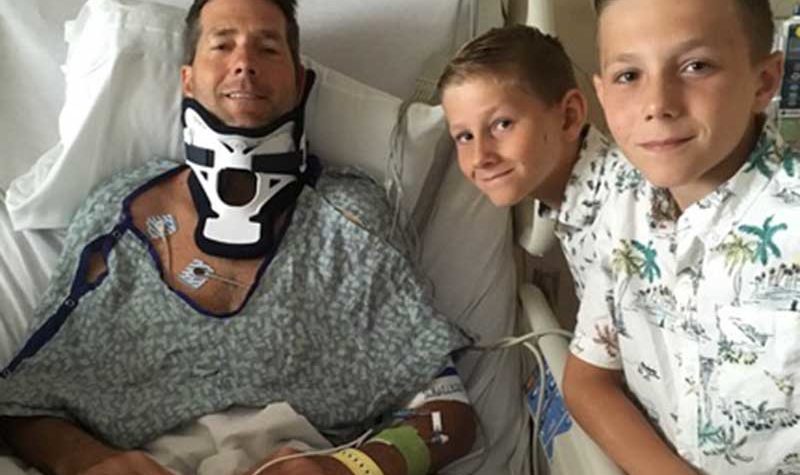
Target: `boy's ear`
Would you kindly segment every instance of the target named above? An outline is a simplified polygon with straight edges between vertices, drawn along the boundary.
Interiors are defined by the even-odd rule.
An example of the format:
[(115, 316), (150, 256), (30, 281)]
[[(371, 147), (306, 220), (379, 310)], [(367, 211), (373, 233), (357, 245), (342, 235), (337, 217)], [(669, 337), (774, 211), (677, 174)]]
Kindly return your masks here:
[(592, 80), (597, 98), (600, 104), (604, 109), (604, 91), (602, 79), (600, 75), (596, 74), (592, 75)]
[(767, 108), (780, 87), (783, 71), (783, 54), (780, 52), (773, 52), (757, 65), (758, 83), (758, 88), (756, 92), (754, 107), (756, 109), (754, 112), (761, 113)]
[(588, 110), (587, 100), (581, 91), (576, 88), (568, 91), (562, 99), (561, 104), (563, 119), (562, 129), (570, 141), (577, 140), (580, 136), (582, 130), (587, 118)]

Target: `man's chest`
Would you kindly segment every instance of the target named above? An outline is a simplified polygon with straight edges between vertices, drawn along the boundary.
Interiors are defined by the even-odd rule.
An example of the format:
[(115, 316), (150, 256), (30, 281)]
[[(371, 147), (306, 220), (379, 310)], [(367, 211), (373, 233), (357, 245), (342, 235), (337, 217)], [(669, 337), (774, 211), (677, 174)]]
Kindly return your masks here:
[(198, 221), (198, 217), (186, 185), (187, 170), (155, 186), (136, 198), (130, 206), (134, 225), (149, 242), (153, 264), (159, 267), (164, 282), (171, 288), (186, 296), (202, 309), (217, 314), (236, 312), (243, 304), (256, 280), (256, 276), (264, 259), (233, 259), (209, 255), (199, 248), (194, 237)]

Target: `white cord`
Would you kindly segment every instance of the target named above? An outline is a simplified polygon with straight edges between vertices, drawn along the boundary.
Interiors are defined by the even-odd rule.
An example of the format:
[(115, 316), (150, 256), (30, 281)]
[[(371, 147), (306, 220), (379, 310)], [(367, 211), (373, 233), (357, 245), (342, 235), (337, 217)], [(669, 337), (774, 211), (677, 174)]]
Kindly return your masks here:
[(345, 444), (335, 447), (327, 449), (299, 453), (280, 457), (269, 461), (258, 468), (252, 475), (259, 475), (268, 468), (283, 462), (294, 459), (299, 458), (318, 455), (329, 455), (340, 450), (361, 446), (372, 434), (374, 430), (370, 429), (354, 440)]
[(532, 448), (533, 454), (532, 470), (534, 475), (538, 475), (538, 458), (539, 422), (542, 416), (543, 404), (545, 398), (546, 382), (544, 360), (539, 349), (527, 341), (525, 341), (521, 344), (530, 351), (536, 360), (539, 371), (538, 375), (539, 383), (539, 395), (536, 410), (533, 419), (533, 433), (534, 443)]
[(541, 337), (548, 336), (561, 336), (571, 340), (573, 335), (571, 332), (561, 329), (552, 329), (548, 330), (531, 332), (517, 337), (509, 337), (503, 338), (493, 343), (486, 345), (475, 345), (470, 348), (487, 351), (509, 348), (521, 344), (530, 340), (534, 340), (538, 341)]
[(561, 329), (551, 329), (543, 331), (532, 332), (516, 337), (509, 337), (501, 339), (491, 344), (485, 345), (475, 345), (473, 348), (486, 351), (505, 349), (518, 345), (524, 346), (533, 356), (537, 363), (538, 373), (539, 394), (537, 402), (537, 406), (533, 418), (533, 432), (534, 444), (532, 448), (533, 452), (532, 469), (533, 475), (539, 475), (538, 459), (539, 437), (539, 422), (542, 417), (546, 387), (546, 375), (545, 360), (539, 348), (529, 341), (534, 340), (538, 345), (538, 340), (546, 336), (558, 336), (571, 339), (573, 335), (571, 332)]

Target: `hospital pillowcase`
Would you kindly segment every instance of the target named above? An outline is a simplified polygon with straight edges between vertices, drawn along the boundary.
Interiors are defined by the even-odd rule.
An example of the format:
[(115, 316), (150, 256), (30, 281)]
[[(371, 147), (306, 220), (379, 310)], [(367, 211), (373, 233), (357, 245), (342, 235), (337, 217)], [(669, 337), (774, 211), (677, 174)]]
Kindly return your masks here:
[[(65, 34), (69, 49), (64, 70), (66, 82), (65, 103), (59, 118), (59, 143), (41, 157), (29, 171), (12, 182), (5, 199), (16, 230), (65, 227), (90, 190), (117, 171), (135, 166), (156, 156), (183, 160), (179, 115), (180, 97), (180, 66), (184, 9), (153, 3), (125, 0), (88, 0), (77, 19), (67, 24)], [(402, 205), (408, 213), (413, 213), (428, 173), (438, 160), (447, 160), (452, 149), (440, 107), (412, 103), (398, 127), (402, 101), (351, 79), (305, 57), (304, 64), (317, 72), (317, 81), (307, 104), (306, 124), (310, 150), (326, 162), (359, 166), (381, 183), (396, 175), (403, 184)], [(401, 142), (392, 141), (394, 130), (401, 131)], [(396, 151), (394, 161), (388, 161), (392, 150)]]

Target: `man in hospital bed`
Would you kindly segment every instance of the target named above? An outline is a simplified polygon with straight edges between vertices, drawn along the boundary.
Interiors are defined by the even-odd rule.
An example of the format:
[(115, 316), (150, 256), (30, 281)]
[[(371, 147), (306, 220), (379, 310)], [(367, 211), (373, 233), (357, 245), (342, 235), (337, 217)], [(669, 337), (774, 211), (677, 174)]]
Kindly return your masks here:
[(238, 407), (261, 407), (284, 400), (335, 442), (349, 440), (379, 420), (393, 420), (395, 425), (358, 449), (277, 464), (264, 473), (368, 473), (362, 468), (378, 466), (383, 474), (428, 473), (467, 453), (475, 437), (475, 417), (447, 360), (451, 352), (469, 343), (464, 334), (436, 314), (416, 272), (396, 236), (391, 236), (391, 214), (380, 187), (353, 170), (322, 170), (317, 159), (306, 154), (303, 131), (303, 105), (314, 76), (299, 65), (295, 0), (196, 0), (187, 18), (186, 61), (182, 69), (184, 140), (188, 167), (160, 160), (115, 177), (95, 191), (74, 218), (51, 283), (36, 312), (33, 333), (0, 377), (0, 434), (21, 458), (48, 473), (169, 474), (140, 449), (147, 443), (202, 416)]

